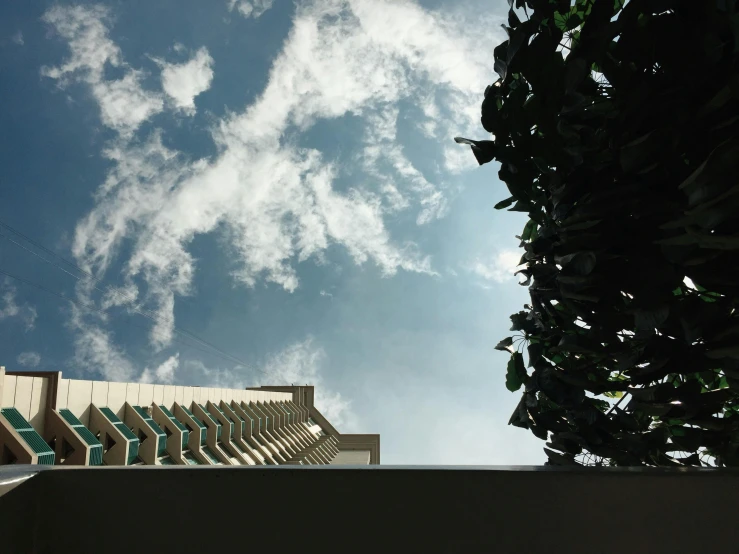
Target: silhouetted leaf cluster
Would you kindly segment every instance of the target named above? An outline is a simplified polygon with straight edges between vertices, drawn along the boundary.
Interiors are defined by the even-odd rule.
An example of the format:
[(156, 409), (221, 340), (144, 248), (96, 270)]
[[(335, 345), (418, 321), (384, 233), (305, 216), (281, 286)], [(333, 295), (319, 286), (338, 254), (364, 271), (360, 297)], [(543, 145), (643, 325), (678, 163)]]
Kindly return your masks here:
[(520, 238), (523, 251), (519, 269), (530, 289), (531, 304), (511, 318), (516, 336), (504, 339), (496, 348), (512, 352), (505, 379), (508, 389), (525, 391), (509, 423), (527, 429), (546, 442), (549, 464), (573, 464), (585, 458), (609, 465), (739, 465), (739, 14), (735, 0), (517, 0), (509, 0), (508, 39), (494, 49), (495, 69), (500, 78), (485, 90), (481, 122), (493, 140), (455, 139), (470, 145), (478, 163), (500, 162), (499, 176), (511, 194), (494, 207), (529, 213)]

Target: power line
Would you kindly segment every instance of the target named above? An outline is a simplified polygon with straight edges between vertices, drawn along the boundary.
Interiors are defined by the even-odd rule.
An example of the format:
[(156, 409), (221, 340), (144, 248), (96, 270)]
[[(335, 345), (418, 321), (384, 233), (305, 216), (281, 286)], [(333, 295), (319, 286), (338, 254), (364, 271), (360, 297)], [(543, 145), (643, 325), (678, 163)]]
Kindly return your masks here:
[[(36, 288), (79, 307), (106, 315), (110, 314), (106, 311), (91, 304), (76, 300), (62, 293), (57, 292), (43, 285), (0, 269), (0, 274), (19, 282)], [(223, 356), (218, 353), (211, 350), (207, 350), (196, 345), (185, 341), (182, 337), (173, 337), (173, 339), (178, 345), (188, 347), (210, 355), (219, 357), (231, 362), (235, 361), (229, 356)], [(138, 328), (150, 331), (150, 330), (142, 326), (131, 323)], [(266, 375), (267, 373), (256, 368), (249, 368)], [(245, 363), (240, 363), (241, 366), (248, 367)], [(156, 334), (155, 330), (150, 332)]]
[[(80, 272), (93, 282), (103, 285), (105, 289), (93, 284), (94, 289), (104, 294), (110, 293), (115, 296), (121, 297), (134, 305), (137, 297), (122, 292), (104, 284), (102, 280), (96, 277), (91, 273), (81, 268), (73, 262), (60, 256), (36, 241), (4, 222), (0, 221), (0, 226), (56, 259)], [(171, 325), (174, 332), (196, 341), (212, 350), (216, 355), (245, 367), (250, 367), (247, 363), (239, 358), (225, 352), (208, 341), (202, 339), (193, 333), (174, 324), (173, 318), (165, 318), (144, 310), (131, 306), (132, 311), (152, 321)], [(8, 236), (0, 233), (0, 238), (5, 238), (12, 243), (67, 274), (78, 281), (82, 282), (83, 278), (67, 270), (58, 263), (50, 260), (24, 245)], [(76, 302), (65, 295), (61, 295), (38, 284), (39, 288), (73, 303)], [(20, 281), (36, 286), (37, 285), (21, 278), (16, 278)], [(96, 312), (100, 310), (93, 308)], [(256, 369), (261, 373), (266, 373)]]
[[(135, 303), (137, 299), (133, 295), (114, 289), (110, 286), (104, 284), (101, 280), (72, 262), (56, 254), (52, 251), (8, 225), (0, 221), (0, 225), (57, 259), (74, 268), (85, 275), (89, 279), (94, 282), (99, 283), (105, 286), (105, 290), (97, 286), (93, 285), (94, 289), (104, 294), (110, 293), (131, 303)], [(153, 321), (172, 325), (175, 330), (227, 356), (227, 354), (221, 351), (214, 345), (192, 333), (175, 325), (173, 318), (164, 318), (154, 313), (138, 308), (130, 308), (136, 313)], [(24, 245), (5, 235), (0, 234), (0, 237), (5, 238), (14, 244), (23, 249), (47, 263), (57, 268), (80, 282), (82, 278), (67, 270), (58, 264), (46, 258)]]
[[(104, 294), (110, 293), (131, 303), (136, 304), (136, 297), (114, 289), (89, 272), (79, 267), (75, 263), (60, 256), (6, 223), (0, 221), (0, 226), (21, 237), (25, 240), (51, 256), (82, 273), (89, 279), (106, 287), (104, 290), (93, 284), (94, 289)], [(223, 351), (211, 343), (184, 329), (174, 324), (173, 318), (164, 318), (154, 313), (132, 306), (132, 311), (155, 322), (163, 323), (172, 326), (174, 331), (184, 335), (214, 350), (240, 364), (246, 364), (242, 360)], [(0, 237), (6, 238), (11, 242), (47, 263), (59, 269), (77, 280), (81, 282), (82, 278), (60, 266), (59, 264), (47, 259), (31, 249), (7, 236), (0, 234)]]

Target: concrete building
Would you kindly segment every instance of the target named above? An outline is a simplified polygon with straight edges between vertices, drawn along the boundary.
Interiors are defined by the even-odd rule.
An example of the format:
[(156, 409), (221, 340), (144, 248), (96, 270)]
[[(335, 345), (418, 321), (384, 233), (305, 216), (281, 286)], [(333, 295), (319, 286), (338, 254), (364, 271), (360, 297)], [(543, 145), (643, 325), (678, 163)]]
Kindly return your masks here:
[(158, 552), (240, 552), (244, 551), (321, 552), (329, 549), (363, 553), (551, 552), (617, 554), (628, 552), (735, 552), (739, 541), (735, 507), (739, 492), (739, 471), (730, 469), (666, 468), (497, 467), (424, 468), (334, 464), (379, 464), (379, 436), (339, 434), (313, 406), (313, 387), (267, 387), (239, 390), (66, 380), (59, 373), (0, 374), (0, 445), (5, 465), (0, 465), (0, 552), (50, 554)]
[(7, 372), (0, 366), (0, 465), (23, 464), (86, 466), (186, 465), (191, 466), (333, 465), (364, 465), (380, 463), (379, 435), (340, 434), (313, 405), (314, 390), (312, 386), (267, 386), (247, 390), (65, 379), (60, 372)]

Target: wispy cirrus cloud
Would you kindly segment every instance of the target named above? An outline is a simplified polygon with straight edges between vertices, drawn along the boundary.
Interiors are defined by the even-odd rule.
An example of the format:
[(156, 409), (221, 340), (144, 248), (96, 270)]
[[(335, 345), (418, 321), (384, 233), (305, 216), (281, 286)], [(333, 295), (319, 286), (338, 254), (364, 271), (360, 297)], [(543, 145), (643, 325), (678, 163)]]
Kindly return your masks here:
[(326, 357), (325, 351), (314, 343), (313, 339), (309, 337), (305, 341), (297, 342), (268, 358), (262, 369), (265, 376), (261, 380), (268, 380), (269, 384), (302, 385), (300, 384), (314, 385), (314, 404), (334, 426), (341, 428), (343, 432), (351, 432), (358, 427), (355, 414), (351, 407), (351, 401), (339, 392), (331, 389), (324, 381), (321, 371), (322, 365)]
[(26, 331), (31, 331), (35, 328), (35, 324), (37, 317), (37, 311), (35, 307), (26, 303), (18, 303), (17, 298), (17, 289), (7, 280), (0, 284), (0, 321), (11, 318), (18, 318), (22, 323)]
[[(42, 17), (43, 21), (51, 26), (69, 44), (70, 56), (58, 67), (42, 67), (41, 75), (56, 80), (61, 88), (72, 82), (83, 82), (87, 85), (99, 107), (102, 123), (125, 136), (131, 136), (142, 123), (163, 109), (162, 93), (145, 90), (142, 85), (143, 72), (132, 68), (124, 62), (120, 49), (109, 37), (108, 26), (112, 19), (109, 9), (101, 5), (67, 7), (58, 5), (48, 10)], [(106, 64), (123, 70), (123, 76), (118, 79), (108, 79), (105, 75)]]
[[(115, 344), (113, 334), (104, 326), (107, 321), (107, 317), (98, 313), (94, 318), (87, 314), (77, 305), (72, 305), (68, 325), (74, 334), (75, 354), (72, 363), (74, 368), (89, 372), (100, 372), (105, 379), (116, 381), (131, 381), (137, 373), (136, 368), (123, 349)], [(78, 296), (86, 297), (85, 293), (78, 293)]]
[[(209, 366), (198, 360), (186, 360), (177, 371), (176, 382), (187, 384), (198, 383), (204, 386), (227, 388), (241, 388), (265, 385), (315, 385), (314, 402), (316, 406), (330, 422), (344, 432), (352, 432), (358, 428), (357, 417), (352, 408), (350, 400), (326, 383), (323, 373), (326, 356), (324, 349), (317, 345), (312, 336), (305, 339), (292, 343), (258, 363), (248, 367), (240, 365), (228, 367), (215, 367)], [(149, 379), (152, 373), (146, 369), (141, 378)]]
[[(158, 318), (151, 331), (151, 344), (157, 351), (171, 344), (176, 297), (190, 294), (197, 263), (187, 249), (196, 236), (217, 232), (224, 238), (234, 263), (231, 273), (234, 282), (251, 288), (261, 279), (293, 292), (300, 284), (296, 263), (319, 258), (333, 245), (343, 247), (356, 264), (373, 263), (388, 277), (400, 270), (433, 274), (432, 260), (410, 241), (391, 235), (385, 217), (400, 211), (414, 211), (417, 224), (427, 224), (447, 213), (449, 193), (447, 179), (467, 167), (459, 160), (471, 157), (446, 138), (479, 126), (479, 95), (489, 77), (490, 59), (480, 42), (496, 43), (486, 19), (462, 20), (458, 13), (429, 11), (413, 2), (350, 0), (305, 1), (297, 6), (291, 30), (272, 65), (265, 89), (253, 103), (215, 122), (211, 131), (219, 153), (212, 158), (195, 159), (164, 144), (162, 129), (140, 137), (135, 132), (142, 122), (165, 108), (163, 92), (143, 90), (139, 72), (125, 63), (120, 48), (109, 39), (110, 11), (100, 7), (51, 8), (44, 17), (70, 45), (71, 57), (58, 67), (42, 71), (62, 84), (74, 79), (88, 84), (101, 110), (101, 123), (119, 132), (119, 138), (108, 144), (102, 154), (114, 164), (98, 191), (95, 206), (77, 225), (73, 251), (80, 265), (103, 276), (114, 260), (123, 263), (124, 288), (130, 291), (128, 305), (153, 311)], [(300, 146), (302, 135), (317, 122), (347, 116), (358, 117), (367, 133), (353, 148), (361, 171), (346, 175), (343, 168), (319, 149)], [(177, 87), (164, 75), (170, 64), (162, 70), (164, 93), (188, 110), (197, 90), (211, 83), (213, 63), (206, 51), (200, 49)], [(437, 175), (424, 172), (414, 165), (398, 132), (399, 120), (414, 115), (419, 129), (444, 160)], [(131, 86), (134, 110), (123, 111), (107, 92)], [(103, 318), (85, 318), (77, 328), (106, 332)], [(113, 82), (105, 80), (105, 63), (125, 69), (123, 78)], [(99, 334), (82, 343), (99, 347), (104, 342)], [(123, 260), (119, 259), (124, 240), (133, 246)], [(419, 105), (406, 114), (405, 105), (420, 98)], [(111, 343), (111, 363), (122, 353)]]
[(31, 368), (36, 367), (40, 364), (41, 360), (41, 356), (36, 352), (30, 351), (26, 351), (28, 352), (23, 352), (17, 356), (17, 362), (22, 366)]
[(229, 0), (229, 10), (232, 10), (236, 9), (244, 18), (258, 18), (265, 12), (271, 8), (273, 4), (273, 0)]
[(509, 249), (504, 249), (498, 251), (489, 258), (478, 258), (467, 267), (468, 271), (480, 278), (485, 283), (502, 283), (515, 281), (516, 278), (514, 274), (521, 258), (521, 252)]

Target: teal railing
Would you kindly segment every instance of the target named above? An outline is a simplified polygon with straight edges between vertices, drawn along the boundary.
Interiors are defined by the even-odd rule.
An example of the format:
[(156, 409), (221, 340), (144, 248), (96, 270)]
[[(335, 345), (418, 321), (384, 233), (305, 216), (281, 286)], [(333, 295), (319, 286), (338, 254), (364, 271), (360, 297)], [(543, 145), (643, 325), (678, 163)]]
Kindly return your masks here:
[(199, 404), (198, 403), (199, 406), (210, 420), (216, 425), (217, 431), (217, 439), (220, 439), (222, 434), (222, 425), (207, 411), (203, 405)]
[(94, 466), (102, 465), (103, 451), (103, 446), (99, 441), (80, 421), (69, 409), (60, 409), (59, 414), (74, 430), (85, 443), (90, 447), (89, 456), (89, 465)]
[(207, 436), (207, 430), (205, 425), (197, 419), (191, 411), (183, 406), (182, 405), (182, 410), (197, 424), (200, 430), (200, 443), (201, 445), (205, 444)]
[(107, 407), (98, 408), (101, 412), (128, 441), (128, 450), (127, 465), (132, 464), (138, 456), (139, 448), (139, 440), (129, 428), (117, 417), (115, 413)]
[(188, 452), (184, 453), (183, 456), (188, 465), (201, 465), (200, 462), (196, 459), (192, 453), (188, 451)]
[(239, 415), (235, 412), (234, 413), (239, 420), (241, 421), (242, 425), (242, 435), (243, 437), (246, 427), (246, 421)]
[(170, 420), (182, 433), (181, 447), (184, 449), (188, 443), (189, 437), (189, 431), (182, 423), (178, 421), (170, 411), (163, 405), (159, 405), (159, 407), (162, 411)]
[[(250, 424), (250, 435), (253, 435), (254, 433), (254, 420), (247, 414), (246, 414), (249, 420)], [(243, 422), (243, 419), (242, 420)]]
[(20, 413), (16, 408), (2, 408), (0, 412), (8, 421), (16, 431), (37, 456), (39, 465), (54, 465), (55, 453), (24, 417)]
[(229, 438), (233, 438), (234, 427), (234, 423), (232, 422), (230, 417), (226, 415), (224, 411), (218, 406), (214, 403), (213, 404), (213, 405), (221, 414), (228, 422), (229, 426), (229, 430), (227, 434)]
[(220, 462), (219, 461), (211, 449), (207, 446), (203, 446), (202, 450), (205, 456), (214, 464), (219, 464)]
[(133, 406), (134, 410), (143, 418), (151, 430), (154, 431), (157, 436), (157, 457), (162, 456), (166, 449), (166, 441), (167, 437), (165, 432), (160, 428), (144, 408), (140, 406)]

